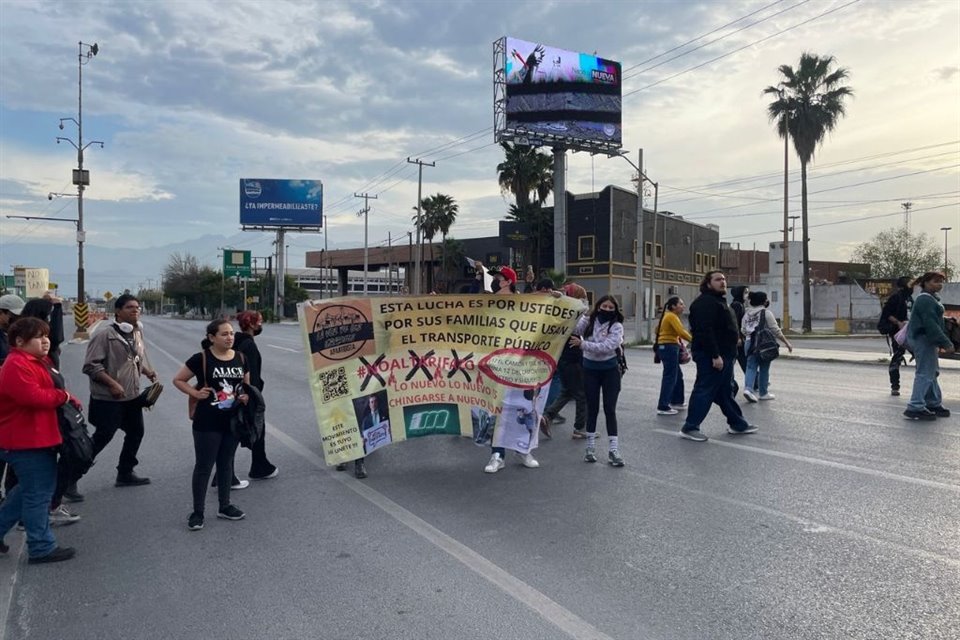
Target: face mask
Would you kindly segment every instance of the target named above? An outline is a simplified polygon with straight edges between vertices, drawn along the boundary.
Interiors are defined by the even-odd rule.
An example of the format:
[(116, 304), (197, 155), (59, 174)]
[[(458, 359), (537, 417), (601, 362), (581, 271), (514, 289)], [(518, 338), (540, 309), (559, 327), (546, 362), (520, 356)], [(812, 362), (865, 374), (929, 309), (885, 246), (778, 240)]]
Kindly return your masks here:
[[(129, 323), (125, 322), (115, 322), (115, 326), (122, 332), (126, 334), (132, 333), (135, 327)], [(142, 329), (143, 325), (139, 320), (137, 323), (137, 327)]]
[(603, 323), (607, 323), (611, 322), (615, 319), (616, 311), (608, 311), (600, 310), (597, 315), (597, 319), (598, 319)]
[(255, 328), (253, 334), (254, 336), (258, 336), (262, 333), (263, 329), (262, 326)]

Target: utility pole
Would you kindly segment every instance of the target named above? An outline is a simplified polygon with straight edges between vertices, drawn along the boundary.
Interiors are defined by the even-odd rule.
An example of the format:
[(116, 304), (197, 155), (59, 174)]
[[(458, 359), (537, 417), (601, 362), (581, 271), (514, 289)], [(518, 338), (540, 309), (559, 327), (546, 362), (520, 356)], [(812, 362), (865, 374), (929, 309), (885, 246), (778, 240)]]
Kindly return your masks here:
[(326, 279), (325, 274), (330, 275), (329, 273), (330, 269), (328, 268), (324, 271), (323, 258), (326, 258), (329, 266), (328, 232), (328, 216), (324, 213), (322, 218), (324, 231), (324, 250), (321, 262), (321, 298), (324, 298), (323, 293), (326, 286)]
[[(785, 331), (790, 329), (791, 321), (790, 315), (789, 258), (790, 250), (788, 236), (789, 212), (789, 172), (788, 168), (789, 150), (789, 111), (785, 109), (783, 124), (784, 146), (784, 168), (783, 225), (783, 249), (782, 258), (783, 262), (782, 269), (783, 274), (782, 293), (783, 300), (782, 305), (782, 327)], [(786, 96), (781, 86), (779, 99), (784, 100)]]
[[(78, 263), (77, 279), (78, 283), (77, 304), (81, 309), (86, 308), (84, 261), (84, 253), (85, 233), (83, 225), (83, 194), (85, 187), (89, 185), (89, 171), (85, 172), (83, 168), (84, 150), (92, 144), (99, 144), (102, 149), (105, 144), (101, 141), (92, 141), (84, 145), (82, 135), (82, 67), (98, 54), (99, 48), (97, 43), (90, 45), (78, 41), (78, 116), (76, 120), (72, 118), (60, 118), (59, 127), (63, 131), (65, 121), (73, 121), (77, 127), (77, 140), (75, 144), (70, 138), (60, 137), (55, 138), (58, 144), (62, 141), (70, 143), (77, 151), (78, 167), (73, 173), (73, 184), (77, 186), (78, 209), (77, 226)], [(73, 339), (87, 339), (89, 335), (86, 330), (86, 325), (78, 325)]]
[(656, 243), (658, 215), (658, 183), (653, 181), (654, 192), (653, 229), (651, 241), (651, 257), (650, 280), (651, 311), (647, 316), (647, 335), (650, 336), (650, 340), (654, 341), (652, 334), (652, 326), (653, 316), (656, 311), (654, 307), (655, 297), (655, 281), (654, 281), (656, 262)]
[(276, 240), (276, 275), (275, 298), (275, 308), (276, 320), (279, 322), (283, 317), (283, 302), (285, 283), (285, 259), (284, 252), (285, 230), (278, 228)]
[(412, 159), (408, 157), (406, 162), (418, 165), (418, 184), (416, 232), (417, 236), (417, 249), (415, 269), (414, 295), (421, 295), (422, 244), (421, 226), (422, 224), (422, 172), (423, 166), (436, 167), (436, 162), (431, 163), (425, 162), (420, 159)]
[(388, 258), (387, 289), (388, 295), (393, 293), (392, 289), (393, 289), (392, 285), (393, 281), (392, 277), (393, 273), (392, 262), (390, 258), (392, 254), (392, 237), (391, 232), (388, 231)]
[(368, 295), (368, 280), (369, 258), (368, 229), (369, 199), (378, 199), (378, 195), (371, 195), (367, 193), (360, 194), (356, 193), (353, 195), (358, 198), (363, 198), (365, 203), (363, 209), (357, 214), (364, 216), (364, 263), (363, 290), (364, 296)]
[(900, 204), (904, 211), (904, 223), (907, 234), (910, 232), (911, 224), (910, 212), (913, 206), (913, 202), (904, 202)]
[(802, 216), (789, 216), (789, 220), (791, 221), (789, 229), (791, 233), (791, 242), (795, 241), (795, 220), (800, 218)]
[(949, 281), (950, 276), (949, 272), (948, 253), (948, 232), (953, 228), (944, 226), (939, 229), (944, 232), (944, 268), (943, 272), (946, 279)]

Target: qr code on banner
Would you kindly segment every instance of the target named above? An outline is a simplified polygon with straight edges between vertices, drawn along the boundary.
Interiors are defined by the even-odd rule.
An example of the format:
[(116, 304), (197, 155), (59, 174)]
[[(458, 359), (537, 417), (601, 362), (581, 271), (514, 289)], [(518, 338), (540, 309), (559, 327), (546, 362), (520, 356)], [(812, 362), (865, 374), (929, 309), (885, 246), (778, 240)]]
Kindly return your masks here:
[(324, 403), (350, 395), (348, 381), (345, 367), (340, 367), (332, 370), (319, 372), (319, 380), (322, 391), (322, 401)]

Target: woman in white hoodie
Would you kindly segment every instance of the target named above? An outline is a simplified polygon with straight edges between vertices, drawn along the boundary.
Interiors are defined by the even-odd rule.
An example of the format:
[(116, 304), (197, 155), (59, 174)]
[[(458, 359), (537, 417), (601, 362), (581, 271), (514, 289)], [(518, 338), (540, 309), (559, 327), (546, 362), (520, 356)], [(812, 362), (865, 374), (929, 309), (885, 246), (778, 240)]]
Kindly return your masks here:
[[(746, 309), (741, 325), (742, 332), (745, 337), (744, 351), (747, 355), (744, 390), (744, 396), (750, 402), (754, 403), (760, 400), (772, 400), (776, 397), (768, 391), (770, 361), (761, 360), (753, 349), (754, 333), (759, 326), (762, 316), (765, 320), (766, 327), (787, 347), (788, 351), (792, 353), (792, 345), (785, 337), (773, 313), (768, 309), (769, 301), (765, 292), (761, 291), (750, 291), (748, 299), (750, 304)], [(756, 387), (759, 391), (759, 399), (754, 391)]]

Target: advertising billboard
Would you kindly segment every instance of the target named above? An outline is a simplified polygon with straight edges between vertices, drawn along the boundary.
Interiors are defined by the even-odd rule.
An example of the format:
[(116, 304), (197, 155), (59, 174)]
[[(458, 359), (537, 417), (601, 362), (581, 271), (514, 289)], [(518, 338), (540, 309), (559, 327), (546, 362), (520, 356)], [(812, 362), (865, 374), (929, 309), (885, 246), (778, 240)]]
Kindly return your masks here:
[(570, 147), (605, 152), (618, 149), (622, 146), (622, 125), (621, 64), (589, 54), (574, 52), (508, 37), (495, 43), (495, 63), (498, 53), (502, 63), (499, 75), (503, 84), (502, 97), (502, 118), (497, 118), (497, 139), (529, 138), (542, 144), (568, 142)]
[(323, 189), (321, 181), (310, 180), (245, 179), (240, 179), (240, 223), (244, 226), (267, 227), (322, 227), (322, 201)]

